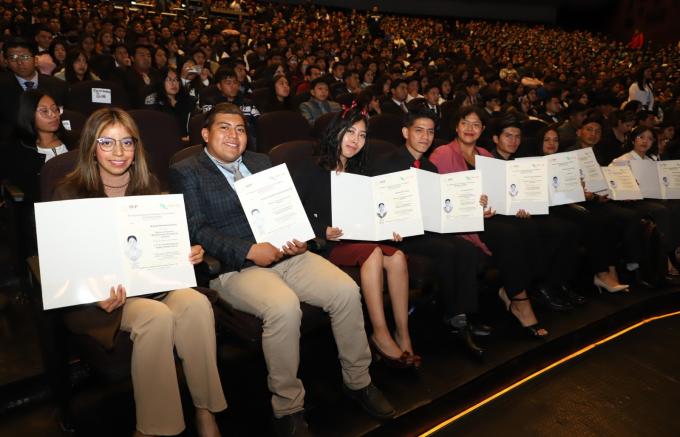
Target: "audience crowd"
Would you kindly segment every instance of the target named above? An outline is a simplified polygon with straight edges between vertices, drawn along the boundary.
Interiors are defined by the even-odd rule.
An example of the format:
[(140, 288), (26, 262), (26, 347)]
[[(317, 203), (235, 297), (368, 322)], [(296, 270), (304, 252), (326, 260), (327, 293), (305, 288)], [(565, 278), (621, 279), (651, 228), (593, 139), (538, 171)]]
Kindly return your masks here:
[[(214, 13), (206, 17), (188, 16), (179, 2), (150, 2), (150, 8), (115, 2), (1, 0), (0, 87), (4, 99), (0, 108), (0, 177), (22, 188), (26, 204), (41, 200), (38, 187), (42, 164), (69, 150), (81, 148), (76, 169), (57, 192), (64, 198), (135, 195), (161, 191), (143, 158), (145, 154), (136, 123), (123, 110), (99, 109), (78, 131), (61, 117), (70, 94), (87, 81), (121, 91), (129, 109), (149, 109), (171, 115), (185, 145), (205, 144), (205, 151), (171, 167), (170, 190), (185, 194), (192, 244), (192, 262), (201, 262), (203, 250), (223, 263), (221, 275), (209, 284), (235, 308), (263, 319), (263, 345), (277, 433), (305, 436), (304, 389), (297, 375), (301, 300), (329, 311), (339, 351), (345, 392), (375, 417), (391, 417), (395, 411), (369, 379), (370, 348), (394, 368), (418, 367), (424, 358), (415, 353), (408, 327), (409, 264), (412, 257), (428, 258), (443, 302), (445, 324), (476, 357), (485, 353), (474, 339), (492, 332), (477, 319), (480, 271), (489, 260), (499, 268), (501, 287), (497, 295), (528, 336), (541, 339), (549, 334), (533, 312), (532, 301), (561, 312), (584, 304), (586, 299), (576, 292), (580, 247), (584, 247), (594, 285), (609, 292), (626, 292), (630, 286), (651, 287), (677, 279), (680, 258), (679, 201), (611, 202), (604, 194), (585, 192), (586, 201), (576, 207), (554, 207), (548, 216), (533, 217), (523, 211), (512, 217), (495, 215), (484, 195), (485, 232), (458, 236), (433, 234), (404, 238), (396, 234), (388, 244), (342, 243), (342, 230), (331, 226), (329, 171), (376, 175), (414, 167), (444, 173), (474, 169), (476, 155), (508, 159), (592, 147), (600, 166), (636, 159), (680, 159), (680, 46), (640, 43), (633, 48), (602, 35), (544, 25), (390, 15), (375, 9), (367, 12), (251, 1), (213, 2)], [(327, 242), (317, 254), (310, 253), (305, 242), (293, 241), (282, 249), (256, 242), (233, 192), (234, 181), (272, 166), (257, 131), (261, 116), (280, 110), (300, 114), (318, 136), (317, 159), (290, 169), (318, 239)], [(178, 402), (143, 394), (147, 371), (133, 370), (139, 435), (179, 432), (183, 427), (182, 414), (165, 424), (157, 404), (169, 403), (176, 412)], [(225, 408), (223, 394), (206, 386), (217, 380), (213, 346), (205, 343), (198, 359), (209, 363), (210, 377), (193, 378), (199, 431), (204, 436), (217, 432), (212, 414)], [(137, 349), (153, 340), (137, 330), (134, 309), (143, 305), (126, 303), (125, 290), (117, 289), (95, 310), (113, 314), (123, 311), (110, 326), (131, 332)], [(370, 154), (371, 126), (393, 113), (394, 150)], [(202, 296), (179, 289), (152, 302), (162, 318), (176, 311), (182, 299), (204, 306)], [(664, 264), (661, 283), (640, 272), (648, 261), (646, 238), (657, 234)], [(35, 251), (32, 208), (24, 208), (18, 227), (29, 253)], [(383, 287), (389, 292), (396, 331), (391, 334), (383, 307)], [(374, 333), (366, 339), (360, 306), (361, 292)], [(359, 288), (340, 267), (360, 267)], [(168, 369), (153, 382), (164, 386), (175, 374)], [(191, 138), (194, 117), (199, 117), (201, 139)], [(170, 346), (161, 352), (171, 366)], [(110, 102), (110, 91), (96, 97)]]

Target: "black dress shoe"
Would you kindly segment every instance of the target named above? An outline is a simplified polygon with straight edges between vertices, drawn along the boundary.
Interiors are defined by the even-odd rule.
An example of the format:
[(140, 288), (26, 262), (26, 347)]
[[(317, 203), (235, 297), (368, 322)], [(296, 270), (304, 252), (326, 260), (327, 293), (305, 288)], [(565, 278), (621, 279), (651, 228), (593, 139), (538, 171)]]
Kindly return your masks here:
[(466, 325), (461, 327), (452, 329), (452, 331), (458, 340), (472, 356), (476, 358), (483, 358), (484, 350), (475, 343), (472, 331), (469, 325)]
[(566, 286), (561, 287), (563, 297), (570, 303), (573, 305), (578, 306), (584, 305), (588, 301), (585, 297), (577, 293), (571, 288)]
[(471, 322), (470, 327), (471, 331), (474, 336), (489, 336), (493, 332), (493, 328), (490, 326), (481, 323), (477, 323)]
[(563, 311), (572, 309), (574, 307), (568, 302), (567, 302), (560, 297), (558, 291), (547, 287), (540, 287), (535, 289), (533, 294), (536, 299), (538, 303), (542, 304), (556, 311)]
[(274, 428), (275, 432), (278, 437), (312, 437), (313, 435), (310, 431), (307, 423), (304, 417), (304, 410), (292, 414), (283, 416), (280, 418), (274, 418)]
[(381, 391), (371, 383), (364, 388), (357, 390), (353, 390), (343, 385), (343, 391), (369, 414), (374, 417), (380, 419), (390, 419), (397, 413), (389, 401), (385, 397)]

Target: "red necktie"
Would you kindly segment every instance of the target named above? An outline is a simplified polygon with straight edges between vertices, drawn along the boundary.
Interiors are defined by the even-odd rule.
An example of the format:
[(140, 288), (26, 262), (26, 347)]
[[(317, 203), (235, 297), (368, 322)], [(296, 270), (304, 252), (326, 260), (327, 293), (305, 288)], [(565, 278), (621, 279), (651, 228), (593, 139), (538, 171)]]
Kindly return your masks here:
[(418, 169), (420, 169), (421, 165), (421, 164), (419, 160), (415, 160), (412, 165), (414, 167)]

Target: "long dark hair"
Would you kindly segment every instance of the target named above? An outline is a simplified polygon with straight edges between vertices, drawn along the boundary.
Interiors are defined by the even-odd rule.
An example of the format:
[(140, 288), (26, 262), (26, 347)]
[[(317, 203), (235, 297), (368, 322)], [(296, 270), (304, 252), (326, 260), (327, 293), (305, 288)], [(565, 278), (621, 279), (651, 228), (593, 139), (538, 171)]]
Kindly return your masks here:
[(166, 67), (161, 70), (160, 75), (160, 79), (158, 83), (157, 90), (157, 98), (158, 104), (166, 106), (171, 107), (169, 99), (164, 84), (170, 72), (174, 72), (179, 82), (179, 89), (177, 94), (176, 99), (178, 103), (184, 100), (189, 97), (188, 92), (181, 82), (181, 77), (179, 72), (173, 67)]
[(650, 89), (653, 89), (653, 85), (651, 80), (644, 78), (644, 74), (646, 70), (650, 68), (650, 66), (646, 64), (642, 64), (636, 71), (635, 76), (635, 81), (637, 84), (640, 91), (645, 91), (645, 85), (649, 85)]
[(64, 70), (65, 68), (65, 79), (67, 83), (76, 83), (80, 81), (75, 72), (73, 65), (76, 61), (82, 54), (88, 67), (86, 71), (82, 80), (85, 81), (93, 79), (92, 74), (90, 68), (88, 57), (85, 51), (79, 47), (68, 52), (65, 61)]
[[(38, 138), (38, 134), (35, 122), (37, 110), (40, 101), (43, 97), (47, 96), (56, 102), (52, 96), (38, 89), (32, 89), (22, 93), (19, 101), (19, 105), (17, 117), (18, 136), (20, 142), (24, 147), (35, 148)], [(66, 131), (60, 122), (56, 135), (60, 138), (64, 138)]]
[[(318, 164), (325, 169), (329, 171), (342, 169), (342, 164), (340, 159), (342, 138), (350, 127), (362, 120), (368, 128), (368, 119), (365, 110), (359, 106), (355, 106), (344, 110), (336, 114), (329, 124), (323, 135), (320, 143)], [(368, 142), (366, 142), (363, 148), (353, 157), (347, 161), (347, 166), (343, 170), (350, 173), (363, 174), (367, 166), (367, 156)]]

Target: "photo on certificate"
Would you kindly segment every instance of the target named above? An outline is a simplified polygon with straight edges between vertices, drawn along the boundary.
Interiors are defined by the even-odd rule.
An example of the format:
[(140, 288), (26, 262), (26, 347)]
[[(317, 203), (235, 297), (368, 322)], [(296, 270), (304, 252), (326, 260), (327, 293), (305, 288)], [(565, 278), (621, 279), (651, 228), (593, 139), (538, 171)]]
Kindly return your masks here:
[(581, 202), (585, 201), (585, 195), (581, 176), (582, 172), (579, 164), (578, 155), (573, 151), (571, 152), (563, 152), (545, 156), (548, 164), (549, 196), (550, 202), (550, 206), (554, 206)]
[(44, 309), (50, 309), (95, 302), (108, 298), (110, 287), (122, 284), (130, 297), (196, 286), (196, 280), (193, 265), (189, 262), (190, 244), (183, 195), (169, 195), (137, 196), (113, 198), (80, 199), (39, 203), (35, 204), (36, 224)]
[(482, 173), (483, 191), (488, 197), (488, 205), (502, 215), (515, 215), (520, 209), (534, 215), (549, 214), (549, 199), (547, 161), (543, 157), (537, 158), (525, 158), (506, 161), (488, 157), (478, 156), (476, 160), (476, 168)]
[(580, 170), (579, 172), (587, 190), (590, 192), (594, 193), (606, 190), (608, 186), (602, 173), (601, 167), (597, 161), (597, 160), (591, 147), (587, 147), (574, 151), (578, 157)]
[(347, 173), (330, 172), (331, 182), (332, 226), (343, 230), (343, 239), (366, 241), (392, 240), (393, 232), (405, 237), (424, 233), (416, 173), (414, 169), (382, 175), (371, 177)]
[(286, 164), (281, 164), (241, 179), (235, 182), (235, 189), (256, 241), (260, 243), (267, 242), (280, 249), (294, 239), (302, 242), (314, 239), (314, 233), (296, 189), (291, 178)]
[(608, 186), (609, 192), (609, 197), (613, 200), (639, 200), (643, 198), (639, 185), (631, 169), (628, 165), (623, 165), (621, 166), (616, 166), (602, 167), (602, 171)]

